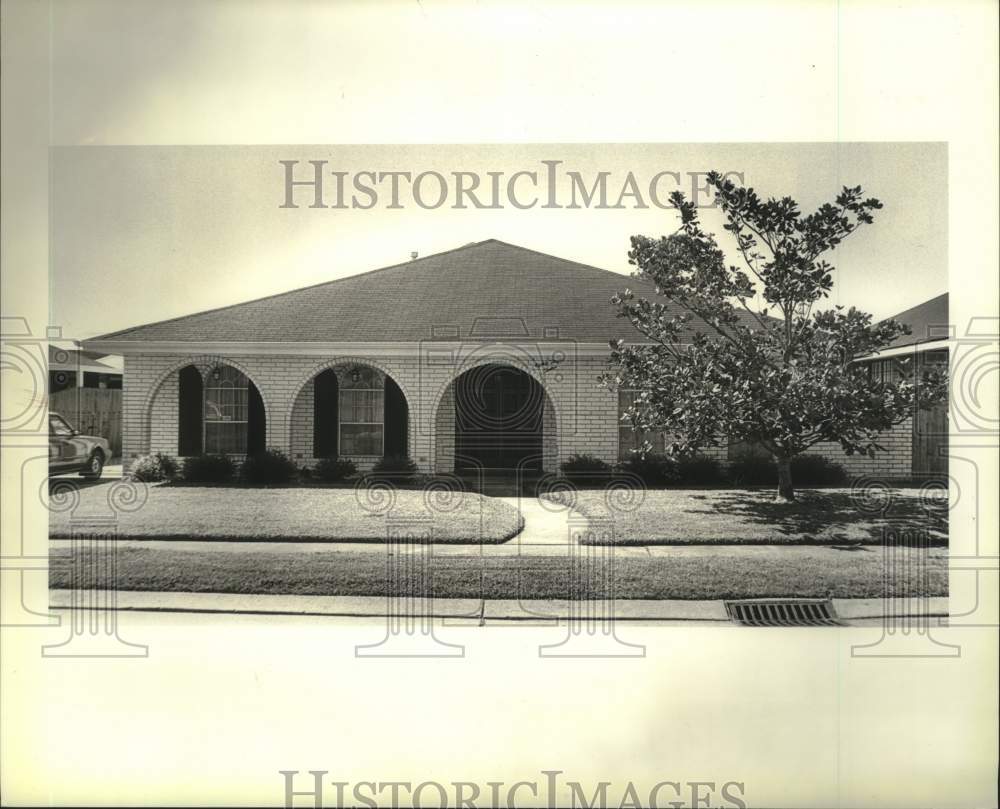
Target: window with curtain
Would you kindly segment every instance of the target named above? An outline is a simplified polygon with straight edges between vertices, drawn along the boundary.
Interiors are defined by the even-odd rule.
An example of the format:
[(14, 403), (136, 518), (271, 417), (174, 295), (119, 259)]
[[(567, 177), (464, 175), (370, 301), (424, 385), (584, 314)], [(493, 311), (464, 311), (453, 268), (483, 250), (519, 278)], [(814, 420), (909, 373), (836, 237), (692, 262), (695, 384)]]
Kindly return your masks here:
[(244, 374), (232, 367), (221, 365), (210, 369), (204, 383), (204, 452), (211, 454), (245, 454), (247, 449), (249, 380)]
[(628, 408), (633, 404), (636, 394), (635, 390), (618, 390), (619, 444), (618, 457), (620, 461), (625, 461), (648, 440), (654, 452), (663, 452), (665, 448), (665, 441), (664, 434), (660, 432), (646, 431), (634, 429), (629, 422), (621, 420)]
[(384, 376), (374, 369), (362, 367), (350, 368), (341, 378), (339, 396), (340, 454), (346, 456), (382, 456), (384, 449)]

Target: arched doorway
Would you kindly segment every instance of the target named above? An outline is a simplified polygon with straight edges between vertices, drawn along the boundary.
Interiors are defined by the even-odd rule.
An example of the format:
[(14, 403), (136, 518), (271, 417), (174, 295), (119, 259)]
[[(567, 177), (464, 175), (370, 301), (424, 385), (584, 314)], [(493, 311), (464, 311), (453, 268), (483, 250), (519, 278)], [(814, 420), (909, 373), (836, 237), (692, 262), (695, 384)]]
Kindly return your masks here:
[(469, 370), (459, 376), (454, 382), (455, 434), (455, 467), (458, 472), (479, 469), (487, 471), (507, 472), (519, 469), (523, 472), (541, 472), (543, 456), (543, 417), (546, 395), (541, 385), (530, 375), (512, 366), (490, 363)]

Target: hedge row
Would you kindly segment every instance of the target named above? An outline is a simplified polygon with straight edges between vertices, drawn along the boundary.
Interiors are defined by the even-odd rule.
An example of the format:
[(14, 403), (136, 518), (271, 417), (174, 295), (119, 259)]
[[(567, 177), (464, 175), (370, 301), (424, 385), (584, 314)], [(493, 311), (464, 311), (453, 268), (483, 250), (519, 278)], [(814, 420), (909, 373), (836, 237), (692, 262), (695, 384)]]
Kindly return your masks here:
[[(136, 457), (128, 473), (132, 479), (145, 482), (178, 481), (189, 483), (206, 483), (287, 484), (302, 480), (316, 480), (324, 482), (341, 482), (357, 474), (357, 468), (352, 461), (340, 458), (321, 459), (311, 467), (299, 467), (285, 453), (275, 449), (269, 449), (264, 452), (251, 455), (240, 462), (226, 455), (206, 454), (185, 458), (181, 461), (161, 452)], [(373, 474), (384, 480), (403, 482), (416, 476), (416, 465), (407, 457), (385, 457), (374, 467)]]
[[(560, 467), (564, 477), (574, 483), (595, 482), (612, 477), (619, 470), (637, 478), (645, 485), (651, 487), (695, 485), (729, 485), (744, 486), (777, 484), (777, 467), (772, 459), (753, 454), (741, 454), (725, 466), (715, 459), (702, 456), (683, 457), (679, 458), (650, 452), (645, 456), (636, 455), (616, 468), (590, 455), (573, 455)], [(819, 455), (802, 454), (793, 459), (791, 464), (793, 481), (798, 485), (837, 485), (847, 482), (847, 473), (843, 467)]]

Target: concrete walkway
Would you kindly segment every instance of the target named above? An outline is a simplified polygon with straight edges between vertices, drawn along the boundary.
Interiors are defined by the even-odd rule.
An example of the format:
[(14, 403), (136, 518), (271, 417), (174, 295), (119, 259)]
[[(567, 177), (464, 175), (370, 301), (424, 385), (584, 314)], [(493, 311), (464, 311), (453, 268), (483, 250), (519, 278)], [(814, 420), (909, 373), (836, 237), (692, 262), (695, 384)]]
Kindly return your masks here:
[(576, 512), (547, 501), (545, 503), (534, 497), (499, 497), (498, 499), (519, 509), (524, 521), (522, 531), (512, 540), (521, 545), (570, 545), (570, 536), (569, 519), (571, 514), (575, 522), (585, 522), (586, 518)]

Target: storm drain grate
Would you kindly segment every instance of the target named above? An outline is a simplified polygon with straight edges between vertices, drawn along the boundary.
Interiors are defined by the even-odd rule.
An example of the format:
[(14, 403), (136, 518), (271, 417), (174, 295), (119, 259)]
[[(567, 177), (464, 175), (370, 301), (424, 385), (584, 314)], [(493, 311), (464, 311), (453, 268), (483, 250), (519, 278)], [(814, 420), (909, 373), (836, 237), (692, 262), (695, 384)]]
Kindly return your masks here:
[(730, 619), (735, 623), (746, 626), (839, 626), (843, 623), (837, 619), (830, 600), (787, 599), (789, 600), (754, 600), (726, 601), (725, 606)]

